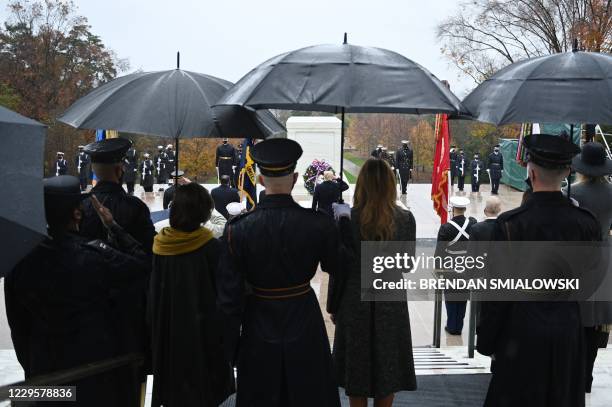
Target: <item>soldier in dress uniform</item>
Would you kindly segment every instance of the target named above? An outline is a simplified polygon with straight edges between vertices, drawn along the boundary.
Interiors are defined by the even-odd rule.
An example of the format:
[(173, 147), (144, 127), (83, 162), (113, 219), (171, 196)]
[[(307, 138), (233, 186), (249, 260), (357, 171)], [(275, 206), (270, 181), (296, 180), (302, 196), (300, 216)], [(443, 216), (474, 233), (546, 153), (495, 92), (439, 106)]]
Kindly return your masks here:
[(394, 151), (388, 151), (388, 159), (387, 161), (394, 175), (395, 181), (397, 185), (399, 178), (398, 172), (398, 168), (396, 167), (397, 163), (397, 153)]
[(222, 144), (217, 147), (215, 163), (217, 170), (219, 181), (223, 175), (228, 175), (232, 180), (234, 172), (236, 152), (234, 147), (228, 143), (228, 139), (224, 137)]
[(166, 147), (166, 156), (167, 154), (166, 169), (167, 173), (170, 174), (176, 170), (176, 155), (172, 144), (168, 144)]
[(456, 169), (457, 159), (458, 155), (456, 149), (456, 145), (455, 147), (454, 145), (450, 147), (449, 154), (449, 159), (451, 179), (450, 181), (451, 183), (451, 187), (455, 186), (454, 185), (454, 182), (457, 175), (457, 167)]
[(68, 169), (67, 161), (65, 160), (63, 152), (57, 152), (57, 157), (55, 165), (55, 176), (66, 175), (67, 175)]
[(383, 146), (382, 144), (378, 144), (376, 148), (371, 152), (371, 156), (375, 158), (380, 159), (381, 158), (383, 153), (382, 148), (383, 150)]
[(493, 152), (489, 155), (488, 160), (488, 170), (491, 181), (492, 188), (491, 192), (493, 195), (497, 195), (501, 177), (502, 177), (503, 167), (503, 157), (500, 151), (500, 146), (495, 144)]
[[(441, 258), (463, 256), (467, 255), (467, 243), (472, 228), (478, 221), (474, 218), (465, 216), (466, 209), (470, 202), (467, 197), (452, 196), (449, 201), (452, 208), (453, 218), (441, 226), (438, 233), (436, 251), (436, 256)], [(445, 328), (446, 332), (452, 335), (461, 335), (463, 327), (466, 310), (468, 293), (457, 291), (445, 290), (445, 303), (447, 314), (447, 322)], [(447, 273), (454, 273), (454, 270), (443, 270)]]
[(77, 172), (81, 187), (81, 190), (84, 191), (87, 189), (88, 179), (89, 181), (90, 160), (89, 156), (84, 152), (84, 146), (80, 145), (78, 147), (79, 151), (75, 159), (75, 167), (77, 168)]
[(266, 188), (266, 194), (254, 210), (236, 217), (228, 221), (223, 239), (224, 245), (217, 276), (218, 303), (228, 326), (224, 340), (228, 347), (228, 359), (236, 362), (238, 387), (236, 403), (237, 407), (276, 407), (295, 406), (340, 407), (339, 394), (333, 371), (329, 342), (317, 298), (310, 285), (319, 263), (324, 271), (336, 276), (339, 269), (339, 234), (331, 217), (302, 207), (291, 198), (291, 192), (298, 176), (294, 171), (302, 150), (298, 143), (289, 139), (269, 139), (256, 144), (251, 151), (261, 173), (259, 180)]
[(233, 183), (233, 187), (238, 189), (239, 185), (239, 178), (241, 169), (240, 167), (241, 161), (243, 156), (242, 143), (239, 143), (237, 148), (236, 151), (236, 155), (234, 165), (234, 172), (232, 181)]
[(413, 166), (413, 151), (410, 147), (408, 140), (402, 140), (402, 147), (397, 151), (396, 156), (396, 168), (398, 168), (400, 177), (401, 185), (401, 192), (404, 196), (407, 192), (407, 187), (408, 183), (411, 178), (411, 173)]
[[(493, 357), (492, 376), (484, 406), (511, 406), (534, 407), (546, 406), (565, 407), (585, 406), (584, 336), (579, 305), (576, 301), (516, 301), (512, 302), (481, 302), (480, 320), (477, 329), (477, 348), (480, 353)], [(597, 241), (601, 239), (601, 229), (595, 217), (588, 211), (578, 207), (561, 193), (561, 182), (569, 174), (572, 157), (580, 152), (578, 146), (558, 136), (542, 134), (525, 136), (524, 142), (528, 155), (527, 171), (533, 190), (520, 207), (502, 214), (498, 217), (494, 234), (494, 241), (538, 241), (569, 242)], [(564, 275), (564, 270), (559, 268), (557, 278), (572, 278), (576, 275)]]
[(127, 152), (123, 160), (123, 172), (124, 170), (123, 180), (126, 184), (128, 193), (129, 195), (133, 195), (134, 191), (134, 187), (137, 175), (138, 167), (138, 160), (137, 156), (136, 151), (133, 147), (130, 147)]
[[(155, 232), (147, 205), (139, 199), (128, 195), (122, 187), (123, 161), (127, 151), (131, 149), (131, 141), (120, 138), (115, 138), (98, 141), (85, 146), (84, 151), (90, 155), (92, 163), (92, 169), (98, 179), (98, 183), (90, 192), (95, 195), (112, 213), (117, 223), (121, 226), (142, 245), (145, 251), (151, 252)], [(84, 200), (83, 220), (81, 224), (81, 234), (93, 239), (102, 239), (106, 238), (106, 232), (89, 200)]]
[(154, 183), (154, 164), (150, 157), (149, 153), (144, 153), (143, 157), (144, 159), (140, 165), (141, 181), (141, 185), (145, 192), (152, 192)]
[(455, 166), (458, 179), (458, 187), (459, 191), (463, 192), (464, 188), (465, 176), (468, 168), (463, 149), (460, 149), (457, 157)]
[[(23, 368), (26, 380), (126, 355), (126, 345), (133, 337), (144, 333), (144, 323), (141, 331), (133, 332), (138, 323), (129, 317), (141, 307), (131, 302), (133, 285), (144, 285), (151, 261), (138, 243), (117, 224), (107, 208), (81, 192), (78, 177), (65, 175), (44, 179), (44, 197), (49, 236), (13, 269), (6, 277), (4, 283), (7, 316), (17, 357)], [(134, 367), (122, 366), (110, 371), (64, 383), (77, 388), (76, 402), (67, 403), (49, 403), (53, 405), (70, 405), (86, 407), (135, 407), (140, 405), (140, 382), (135, 380)], [(93, 202), (92, 213), (103, 225), (105, 240), (93, 239), (79, 235), (79, 221), (82, 215), (81, 202), (84, 198)]]
[(483, 162), (479, 158), (479, 154), (475, 152), (474, 157), (470, 165), (471, 171), (471, 187), (472, 193), (477, 193), (480, 195), (479, 189), (480, 187), (481, 179), (484, 166)]
[(167, 183), (168, 178), (168, 174), (166, 169), (167, 163), (168, 158), (166, 153), (164, 150), (163, 146), (158, 146), (158, 152), (154, 158), (155, 171), (157, 176), (157, 184), (163, 185)]

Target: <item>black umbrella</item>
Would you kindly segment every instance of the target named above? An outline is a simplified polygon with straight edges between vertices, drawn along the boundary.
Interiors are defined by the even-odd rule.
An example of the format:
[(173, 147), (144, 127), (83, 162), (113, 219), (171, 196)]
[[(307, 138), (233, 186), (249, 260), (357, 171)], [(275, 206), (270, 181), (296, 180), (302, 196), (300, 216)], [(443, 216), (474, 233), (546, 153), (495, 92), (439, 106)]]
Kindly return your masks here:
[(236, 83), (217, 104), (246, 106), (257, 109), (269, 108), (276, 109), (318, 111), (340, 113), (342, 118), (341, 177), (344, 145), (344, 113), (410, 113), (417, 114), (438, 113), (465, 114), (460, 102), (444, 84), (422, 66), (397, 53), (384, 49), (347, 44), (346, 33), (344, 43), (337, 45), (320, 45), (303, 48), (276, 56), (256, 67)]
[(5, 198), (0, 206), (0, 230), (2, 234), (2, 245), (0, 245), (0, 277), (4, 276), (7, 272), (46, 236), (46, 223), (44, 213), (43, 184), (43, 163), (46, 126), (0, 106), (0, 138), (2, 145), (0, 152), (0, 190), (4, 193)]
[(556, 54), (520, 61), (500, 70), (480, 85), (463, 100), (463, 104), (477, 120), (496, 124), (521, 123), (612, 123), (612, 54), (575, 51)]
[(269, 111), (257, 112), (244, 108), (213, 106), (232, 85), (231, 82), (211, 76), (177, 69), (168, 71), (135, 73), (118, 78), (97, 88), (74, 103), (58, 120), (77, 128), (93, 129), (102, 128), (154, 136), (175, 138), (176, 147), (176, 168), (179, 160), (178, 138), (265, 138), (286, 130)]

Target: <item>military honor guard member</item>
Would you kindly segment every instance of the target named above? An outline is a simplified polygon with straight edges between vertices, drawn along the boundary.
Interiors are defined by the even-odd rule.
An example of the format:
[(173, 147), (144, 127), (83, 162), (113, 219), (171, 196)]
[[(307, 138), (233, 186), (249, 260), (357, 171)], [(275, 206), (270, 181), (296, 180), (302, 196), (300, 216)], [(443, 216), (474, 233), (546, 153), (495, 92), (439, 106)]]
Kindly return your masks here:
[(459, 191), (464, 192), (464, 185), (467, 168), (467, 162), (464, 153), (463, 149), (460, 149), (457, 157), (455, 166), (458, 179), (458, 183), (457, 183)]
[(217, 147), (216, 152), (215, 165), (217, 169), (219, 183), (222, 176), (225, 175), (229, 176), (232, 180), (234, 173), (235, 162), (236, 156), (236, 152), (234, 147), (229, 143), (227, 138), (224, 138), (222, 144)]
[(167, 173), (170, 174), (176, 170), (176, 155), (172, 144), (168, 144), (166, 147), (166, 156), (167, 154), (166, 169)]
[[(108, 210), (92, 197), (81, 193), (79, 179), (73, 176), (65, 175), (44, 179), (44, 203), (49, 236), (13, 269), (4, 279), (4, 285), (7, 317), (16, 354), (23, 369), (26, 380), (122, 356), (127, 353), (131, 339), (144, 333), (144, 323), (140, 331), (134, 331), (138, 321), (130, 319), (136, 309), (143, 308), (132, 302), (132, 286), (144, 283), (151, 261), (138, 243), (117, 224)], [(85, 407), (103, 407), (107, 406), (132, 407), (139, 405), (141, 385), (130, 366), (122, 366), (112, 370), (64, 383), (76, 387), (76, 401), (68, 403), (50, 403), (50, 405), (69, 405)], [(91, 211), (101, 224), (105, 235), (112, 236), (112, 247), (107, 241), (83, 236), (79, 233), (79, 223), (83, 215), (81, 204), (83, 198), (92, 202)]]
[[(482, 302), (477, 330), (477, 348), (479, 353), (493, 357), (492, 376), (485, 402), (485, 407), (506, 406), (538, 407), (543, 406), (572, 407), (585, 405), (585, 344), (579, 304), (575, 301)], [(577, 146), (559, 136), (543, 134), (525, 136), (524, 142), (528, 158), (527, 171), (533, 191), (520, 207), (501, 214), (497, 220), (494, 236), (495, 241), (511, 241), (592, 242), (601, 240), (601, 228), (592, 213), (575, 205), (561, 191), (561, 183), (569, 174), (572, 158), (581, 151)], [(576, 277), (563, 270), (559, 270), (560, 278)]]
[(138, 169), (138, 160), (137, 156), (136, 151), (133, 147), (130, 147), (127, 152), (123, 160), (123, 172), (124, 170), (123, 181), (126, 183), (127, 189), (129, 195), (133, 195), (134, 191), (134, 187), (137, 175)]
[(449, 153), (450, 175), (451, 180), (450, 178), (451, 187), (455, 186), (454, 185), (455, 179), (457, 175), (457, 162), (458, 154), (456, 150), (456, 146), (452, 145), (450, 148)]
[(66, 175), (67, 175), (68, 170), (68, 166), (67, 162), (64, 157), (64, 153), (62, 152), (57, 152), (57, 157), (55, 165), (55, 176)]
[(150, 157), (149, 153), (144, 153), (143, 157), (144, 159), (140, 165), (141, 181), (141, 185), (145, 192), (152, 192), (154, 183), (154, 164)]
[[(138, 198), (128, 195), (122, 187), (123, 159), (132, 144), (130, 140), (119, 138), (111, 138), (86, 145), (84, 151), (91, 156), (92, 169), (98, 179), (98, 184), (89, 192), (96, 196), (112, 213), (116, 222), (121, 226), (142, 245), (145, 251), (151, 252), (155, 231), (150, 216), (150, 212), (146, 204)], [(81, 233), (92, 239), (105, 239), (107, 235), (106, 230), (98, 217), (90, 200), (84, 200), (83, 205), (83, 220), (81, 224)]]
[(408, 140), (402, 140), (402, 146), (396, 153), (396, 164), (395, 166), (399, 171), (401, 186), (401, 191), (402, 195), (406, 195), (407, 191), (407, 187), (408, 183), (411, 178), (411, 173), (413, 166), (413, 151), (410, 147), (410, 144)]
[(79, 151), (75, 159), (75, 167), (77, 168), (77, 172), (81, 187), (81, 191), (86, 191), (89, 179), (90, 163), (90, 159), (88, 155), (84, 151), (84, 146), (81, 145), (77, 147)]
[(493, 152), (489, 154), (488, 161), (488, 170), (491, 182), (491, 186), (492, 188), (491, 193), (497, 196), (499, 187), (500, 181), (504, 167), (503, 166), (503, 157), (500, 151), (500, 146), (495, 144)]
[(233, 187), (238, 188), (239, 186), (239, 178), (241, 169), (240, 167), (243, 156), (243, 150), (242, 143), (239, 143), (236, 149), (236, 155), (234, 165), (234, 170), (232, 182), (233, 182)]
[(478, 153), (474, 153), (474, 158), (470, 164), (471, 172), (471, 187), (472, 193), (478, 193), (479, 195), (479, 190), (481, 181), (481, 177), (484, 169), (484, 163), (480, 159)]
[[(440, 226), (437, 238), (436, 252), (436, 256), (443, 258), (448, 256), (452, 257), (463, 256), (467, 255), (467, 242), (470, 237), (471, 229), (477, 222), (476, 218), (465, 216), (467, 206), (471, 203), (467, 197), (452, 196), (449, 201), (452, 208), (452, 213), (453, 217), (446, 223)], [(464, 319), (466, 311), (468, 293), (451, 290), (445, 290), (445, 305), (447, 313), (447, 322), (445, 328), (446, 332), (452, 335), (461, 335), (464, 323)], [(454, 270), (444, 270), (443, 273), (454, 273)], [(452, 275), (446, 277), (452, 279)]]
[(383, 153), (383, 146), (382, 144), (378, 144), (376, 148), (371, 152), (371, 155), (372, 157), (380, 159), (382, 157)]
[(238, 407), (268, 407), (301, 406), (340, 407), (338, 388), (334, 376), (329, 342), (317, 298), (310, 284), (320, 263), (323, 271), (339, 276), (339, 234), (333, 219), (329, 216), (301, 207), (290, 195), (298, 176), (294, 169), (303, 151), (298, 143), (290, 139), (269, 139), (256, 144), (251, 151), (260, 171), (259, 181), (266, 187), (266, 195), (254, 210), (238, 216), (228, 221), (223, 239), (224, 245), (217, 276), (218, 302), (227, 324), (227, 331), (224, 339), (228, 350), (228, 358), (236, 363), (238, 385), (236, 403)]
[(168, 174), (166, 166), (167, 166), (168, 157), (165, 151), (163, 146), (157, 146), (158, 152), (154, 157), (154, 161), (155, 169), (157, 180), (157, 184), (163, 185), (167, 183), (168, 179)]

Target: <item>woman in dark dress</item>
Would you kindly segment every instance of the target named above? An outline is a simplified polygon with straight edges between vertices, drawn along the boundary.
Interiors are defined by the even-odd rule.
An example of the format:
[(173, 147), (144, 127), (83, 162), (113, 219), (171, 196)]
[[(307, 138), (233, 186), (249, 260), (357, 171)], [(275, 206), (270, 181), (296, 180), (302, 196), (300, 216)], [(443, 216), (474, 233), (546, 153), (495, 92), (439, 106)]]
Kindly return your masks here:
[(149, 316), (152, 327), (152, 353), (154, 379), (152, 406), (157, 407), (217, 406), (235, 391), (233, 370), (224, 355), (221, 334), (222, 330), (216, 306), (215, 272), (219, 258), (219, 243), (213, 236), (211, 231), (201, 226), (209, 219), (214, 205), (211, 196), (205, 188), (194, 182), (177, 187), (170, 211), (170, 226), (163, 229), (155, 238), (153, 248), (154, 258), (150, 287)]
[[(411, 333), (407, 302), (361, 302), (360, 241), (403, 241), (414, 242), (416, 238), (416, 224), (412, 214), (396, 205), (396, 188), (395, 179), (389, 165), (383, 160), (369, 159), (363, 166), (358, 177), (354, 199), (354, 205), (351, 212), (353, 258), (349, 260), (350, 266), (337, 313), (333, 316), (336, 323), (333, 357), (339, 385), (345, 388), (351, 407), (366, 407), (369, 398), (374, 398), (374, 407), (392, 406), (395, 392), (417, 390), (412, 351)], [(414, 255), (415, 246), (411, 243), (408, 255)]]

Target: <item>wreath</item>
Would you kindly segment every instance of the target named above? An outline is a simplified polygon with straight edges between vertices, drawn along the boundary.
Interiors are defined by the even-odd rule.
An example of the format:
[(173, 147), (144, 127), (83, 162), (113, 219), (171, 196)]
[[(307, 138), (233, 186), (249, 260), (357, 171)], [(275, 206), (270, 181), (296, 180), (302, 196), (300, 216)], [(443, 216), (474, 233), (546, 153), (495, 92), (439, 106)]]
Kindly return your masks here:
[(314, 191), (315, 186), (319, 183), (319, 177), (326, 171), (334, 171), (330, 164), (322, 160), (317, 160), (315, 159), (309, 166), (306, 170), (303, 176), (304, 180), (304, 185), (308, 192), (312, 195)]

